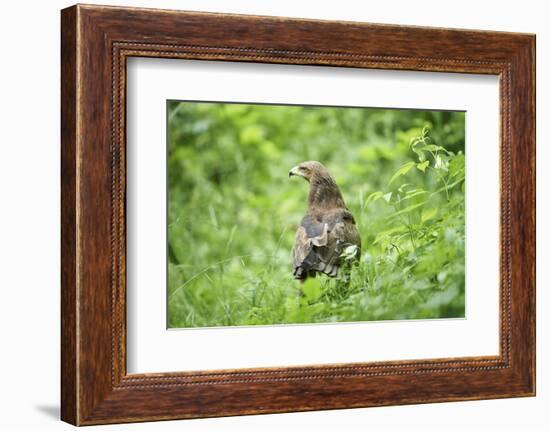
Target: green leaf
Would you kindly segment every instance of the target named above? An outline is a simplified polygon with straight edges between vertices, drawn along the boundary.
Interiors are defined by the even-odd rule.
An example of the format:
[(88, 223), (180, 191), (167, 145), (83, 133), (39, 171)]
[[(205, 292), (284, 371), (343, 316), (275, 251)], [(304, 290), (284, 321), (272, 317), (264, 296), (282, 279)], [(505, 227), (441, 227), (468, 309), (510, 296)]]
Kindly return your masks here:
[(429, 165), (429, 161), (427, 160), (426, 160), (421, 163), (419, 163), (416, 165), (417, 169), (424, 173)]
[(388, 193), (383, 195), (384, 200), (388, 203), (390, 202), (392, 196), (392, 192), (390, 192)]
[(422, 162), (427, 159), (426, 158), (425, 153), (421, 150), (423, 149), (419, 149), (413, 146), (412, 149), (415, 154), (417, 154), (419, 161)]
[(383, 192), (379, 191), (378, 191), (371, 193), (368, 197), (364, 205), (364, 208), (367, 207), (370, 202), (373, 202), (377, 200), (383, 196)]
[(433, 208), (425, 208), (422, 210), (421, 221), (424, 222), (434, 218), (437, 215), (438, 209), (437, 207)]
[(460, 175), (463, 176), (465, 168), (465, 161), (464, 154), (460, 153), (453, 157), (449, 164), (449, 175), (452, 177)]
[(394, 174), (391, 178), (388, 184), (392, 184), (395, 180), (401, 176), (405, 175), (407, 173), (414, 167), (416, 163), (412, 161), (411, 161), (400, 167)]

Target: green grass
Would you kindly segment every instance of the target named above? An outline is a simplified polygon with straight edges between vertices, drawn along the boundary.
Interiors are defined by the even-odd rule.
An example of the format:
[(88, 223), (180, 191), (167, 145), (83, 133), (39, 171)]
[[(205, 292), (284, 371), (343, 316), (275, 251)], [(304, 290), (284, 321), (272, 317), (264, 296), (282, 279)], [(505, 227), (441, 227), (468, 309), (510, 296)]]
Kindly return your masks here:
[[(464, 113), (431, 111), (169, 102), (168, 171), (169, 197), (168, 220), (168, 327), (194, 327), (464, 317)], [(351, 264), (349, 281), (345, 282), (320, 276), (300, 286), (292, 277), (290, 253), (296, 228), (306, 210), (308, 186), (304, 181), (288, 179), (288, 169), (304, 160), (319, 160), (332, 172), (357, 223), (363, 240), (361, 261)]]

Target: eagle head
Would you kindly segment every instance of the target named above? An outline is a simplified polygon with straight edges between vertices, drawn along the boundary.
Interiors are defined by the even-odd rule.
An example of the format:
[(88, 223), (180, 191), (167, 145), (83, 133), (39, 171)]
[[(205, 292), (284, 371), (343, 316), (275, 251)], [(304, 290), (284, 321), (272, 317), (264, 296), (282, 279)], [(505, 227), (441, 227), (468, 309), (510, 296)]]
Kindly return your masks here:
[(299, 176), (310, 182), (313, 177), (318, 175), (325, 176), (329, 176), (327, 169), (320, 163), (316, 161), (305, 161), (292, 168), (289, 172), (289, 177), (295, 176)]

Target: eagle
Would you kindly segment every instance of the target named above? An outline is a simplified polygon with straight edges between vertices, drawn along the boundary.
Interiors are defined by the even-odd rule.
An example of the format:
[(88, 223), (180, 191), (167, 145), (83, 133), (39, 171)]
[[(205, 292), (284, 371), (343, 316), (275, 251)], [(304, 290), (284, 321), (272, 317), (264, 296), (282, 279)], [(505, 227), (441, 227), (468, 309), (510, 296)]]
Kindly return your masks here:
[(310, 185), (307, 212), (298, 226), (292, 251), (294, 278), (303, 282), (309, 277), (314, 277), (318, 273), (323, 273), (331, 277), (338, 277), (339, 270), (343, 263), (342, 254), (347, 247), (354, 246), (355, 258), (360, 258), (361, 240), (354, 217), (346, 206), (339, 188), (327, 169), (318, 161), (307, 161), (299, 164), (289, 171), (289, 177), (296, 176), (304, 178)]

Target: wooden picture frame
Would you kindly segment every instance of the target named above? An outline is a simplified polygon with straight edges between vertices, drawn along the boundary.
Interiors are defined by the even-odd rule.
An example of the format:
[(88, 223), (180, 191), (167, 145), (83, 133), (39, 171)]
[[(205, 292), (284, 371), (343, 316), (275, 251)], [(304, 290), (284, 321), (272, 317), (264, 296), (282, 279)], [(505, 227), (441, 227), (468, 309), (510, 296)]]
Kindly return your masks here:
[[(61, 417), (66, 422), (81, 425), (360, 407), (526, 396), (535, 395), (535, 35), (523, 34), (232, 15), (79, 5), (62, 10), (61, 42), (62, 202), (62, 234)], [(400, 70), (455, 72), (498, 75), (500, 79), (501, 214), (500, 221), (500, 355), (494, 356), (217, 371), (135, 374), (126, 373), (125, 151), (125, 62), (131, 56), (349, 67)]]

